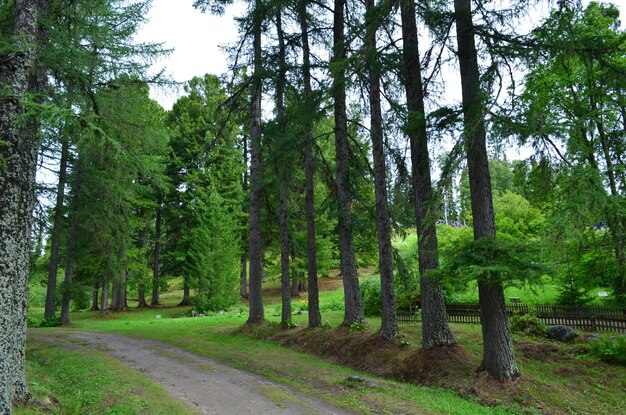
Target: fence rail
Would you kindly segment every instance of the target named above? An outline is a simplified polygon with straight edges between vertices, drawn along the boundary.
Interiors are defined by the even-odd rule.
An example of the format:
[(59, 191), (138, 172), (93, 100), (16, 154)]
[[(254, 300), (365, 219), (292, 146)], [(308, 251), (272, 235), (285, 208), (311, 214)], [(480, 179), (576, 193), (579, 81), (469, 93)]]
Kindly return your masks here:
[[(626, 332), (626, 308), (594, 307), (578, 307), (554, 305), (543, 305), (521, 304), (506, 304), (506, 309), (509, 316), (515, 315), (532, 314), (537, 316), (545, 325), (567, 325), (578, 329), (592, 331)], [(452, 323), (471, 324), (480, 324), (480, 308), (478, 304), (447, 304), (448, 321)], [(419, 320), (419, 313), (411, 311), (402, 310), (398, 311), (398, 324), (417, 324)]]

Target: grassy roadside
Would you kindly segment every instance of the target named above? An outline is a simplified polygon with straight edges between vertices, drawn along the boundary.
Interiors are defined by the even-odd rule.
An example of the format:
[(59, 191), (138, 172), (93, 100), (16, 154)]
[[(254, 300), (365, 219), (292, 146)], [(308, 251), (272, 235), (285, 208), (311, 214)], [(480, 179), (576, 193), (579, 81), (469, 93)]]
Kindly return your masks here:
[(100, 352), (73, 344), (67, 347), (52, 344), (29, 334), (27, 341), (27, 368), (29, 388), (37, 402), (26, 407), (16, 409), (16, 415), (49, 414), (86, 415), (193, 415), (200, 414), (196, 410), (176, 400), (163, 388), (153, 382), (147, 377)]
[[(76, 327), (82, 329), (112, 332), (153, 339), (179, 346), (199, 355), (203, 355), (229, 365), (260, 374), (310, 395), (316, 396), (334, 405), (364, 414), (489, 414), (506, 414), (525, 413), (516, 405), (488, 407), (444, 389), (392, 381), (366, 374), (271, 342), (253, 338), (247, 335), (234, 333), (245, 320), (245, 316), (228, 315), (200, 318), (166, 318), (166, 313), (174, 309), (161, 309), (161, 319), (155, 319), (153, 310), (145, 312), (137, 311), (121, 314), (105, 319), (82, 320)], [(345, 381), (350, 376), (358, 376), (372, 381), (364, 384)], [(330, 318), (340, 317), (338, 313)], [(37, 329), (43, 331), (51, 329)]]
[[(331, 328), (312, 330), (298, 328), (284, 332), (276, 326), (280, 309), (277, 288), (268, 283), (264, 291), (268, 324), (241, 329), (247, 318), (247, 307), (243, 303), (231, 312), (199, 318), (185, 318), (191, 314), (191, 308), (167, 306), (153, 309), (132, 309), (128, 312), (101, 316), (93, 312), (84, 311), (72, 313), (73, 329), (91, 331), (106, 331), (152, 339), (172, 344), (232, 366), (258, 373), (339, 406), (364, 414), (520, 414), (524, 413), (567, 414), (609, 414), (626, 413), (626, 372), (623, 367), (605, 364), (585, 355), (582, 344), (563, 345), (542, 339), (515, 336), (515, 345), (523, 376), (520, 381), (513, 384), (500, 385), (476, 374), (474, 370), (479, 365), (482, 343), (479, 326), (451, 325), (462, 353), (450, 356), (435, 356), (421, 353), (419, 349), (420, 326), (401, 327), (402, 336), (410, 345), (395, 344), (387, 348), (374, 340), (379, 318), (368, 319), (369, 331), (351, 333), (337, 328), (342, 319), (342, 311), (335, 311), (335, 303), (342, 303), (341, 281), (337, 278), (321, 278), (323, 319)], [(165, 304), (176, 304), (180, 296), (179, 291), (170, 291), (164, 296)], [(306, 308), (306, 292), (302, 298), (293, 300), (294, 311)], [(294, 315), (294, 322), (303, 328), (307, 325), (307, 314)], [(345, 382), (352, 374), (372, 381), (364, 383)], [(409, 380), (414, 384), (389, 380), (389, 376)], [(31, 310), (31, 316), (40, 318), (41, 310)], [(400, 377), (391, 369), (400, 367)], [(449, 357), (455, 358), (446, 366)]]

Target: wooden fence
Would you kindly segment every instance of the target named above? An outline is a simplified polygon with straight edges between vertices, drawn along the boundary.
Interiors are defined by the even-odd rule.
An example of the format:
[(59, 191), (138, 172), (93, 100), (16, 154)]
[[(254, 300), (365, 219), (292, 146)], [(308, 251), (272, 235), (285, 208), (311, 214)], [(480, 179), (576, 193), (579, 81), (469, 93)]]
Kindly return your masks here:
[[(592, 331), (626, 332), (626, 308), (592, 307), (579, 307), (552, 305), (508, 304), (506, 309), (509, 316), (515, 315), (532, 314), (538, 317), (546, 325), (567, 325), (581, 330)], [(452, 323), (471, 324), (480, 324), (480, 308), (478, 304), (447, 304), (448, 321)], [(398, 314), (398, 324), (416, 324), (420, 320), (419, 312), (400, 310)]]

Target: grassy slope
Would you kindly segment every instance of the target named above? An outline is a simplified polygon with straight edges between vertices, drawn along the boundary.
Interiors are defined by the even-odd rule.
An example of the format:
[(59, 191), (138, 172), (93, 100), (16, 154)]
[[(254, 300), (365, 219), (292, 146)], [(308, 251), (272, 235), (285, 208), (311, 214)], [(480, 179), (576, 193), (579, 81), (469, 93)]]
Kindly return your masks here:
[[(351, 342), (348, 350), (369, 350), (375, 331), (350, 333), (335, 329), (295, 329), (286, 334), (273, 325), (259, 326), (242, 333), (240, 329), (247, 319), (247, 307), (242, 303), (234, 313), (199, 318), (183, 318), (190, 314), (190, 308), (164, 307), (158, 309), (138, 310), (101, 317), (92, 312), (83, 311), (71, 314), (77, 330), (110, 331), (164, 341), (225, 363), (261, 374), (360, 413), (422, 413), (469, 414), (541, 412), (559, 414), (613, 414), (626, 412), (623, 395), (626, 390), (626, 374), (622, 367), (608, 365), (580, 354), (581, 344), (562, 345), (544, 340), (515, 337), (518, 357), (524, 375), (521, 381), (511, 385), (499, 385), (475, 374), (474, 369), (479, 365), (482, 344), (479, 326), (453, 325), (453, 330), (464, 356), (448, 365), (432, 365), (419, 351), (420, 329), (414, 326), (401, 328), (402, 335), (412, 345), (404, 348), (397, 342), (388, 350), (374, 349), (362, 360), (350, 359), (337, 343)], [(323, 278), (321, 300), (324, 320), (336, 328), (341, 321), (342, 311), (330, 311), (342, 298), (341, 281), (337, 278)], [(346, 368), (350, 366), (375, 374), (390, 375), (380, 368), (382, 356), (402, 362), (401, 376), (422, 385), (391, 381)], [(279, 302), (277, 287), (271, 281), (265, 291), (266, 317), (271, 322), (278, 322)], [(346, 384), (345, 379), (354, 374), (376, 380), (376, 386)], [(173, 305), (179, 300), (180, 291), (170, 291), (164, 295), (165, 303)], [(294, 316), (294, 320), (301, 328), (306, 326), (306, 314)], [(295, 310), (306, 303), (306, 292), (303, 297), (294, 301)], [(367, 321), (375, 329), (381, 323), (375, 318)], [(322, 358), (303, 353), (297, 349), (317, 352)], [(288, 349), (276, 343), (291, 344)]]
[(134, 370), (127, 367), (103, 353), (72, 344), (71, 350), (29, 336), (27, 350), (27, 367), (30, 392), (40, 404), (17, 409), (16, 415), (46, 414), (93, 415), (170, 415), (199, 414), (194, 409), (173, 399), (165, 389), (154, 383), (147, 377)]

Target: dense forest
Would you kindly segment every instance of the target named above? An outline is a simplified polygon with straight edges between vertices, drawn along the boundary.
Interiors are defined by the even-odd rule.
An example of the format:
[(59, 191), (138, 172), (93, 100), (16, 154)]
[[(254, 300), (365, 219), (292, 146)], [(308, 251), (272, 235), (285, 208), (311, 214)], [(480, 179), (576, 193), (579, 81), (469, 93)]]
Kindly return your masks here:
[[(380, 337), (388, 341), (398, 336), (398, 310), (421, 309), (422, 347), (426, 350), (455, 344), (447, 319), (446, 304), (457, 302), (468, 286), (476, 286), (484, 346), (481, 369), (502, 382), (520, 377), (505, 308), (505, 287), (530, 285), (540, 290), (547, 280), (558, 287), (558, 304), (583, 305), (594, 300), (590, 290), (603, 288), (605, 305), (626, 306), (626, 37), (616, 5), (566, 0), (552, 2), (429, 1), (359, 1), (253, 0), (237, 21), (240, 37), (228, 50), (230, 73), (220, 76), (202, 73), (180, 86), (182, 93), (169, 111), (150, 98), (150, 88), (172, 85), (166, 70), (153, 75), (150, 64), (170, 52), (159, 44), (133, 42), (150, 6), (150, 1), (86, 0), (9, 0), (0, 2), (0, 364), (0, 413), (11, 413), (11, 402), (27, 399), (24, 349), (28, 303), (41, 302), (49, 323), (70, 324), (71, 308), (99, 310), (102, 314), (128, 310), (128, 297), (137, 298), (138, 307), (156, 307), (170, 280), (181, 279), (184, 287), (180, 305), (192, 304), (198, 313), (226, 310), (243, 299), (249, 300), (248, 324), (265, 321), (262, 282), (278, 277), (281, 288), (281, 327), (293, 326), (292, 299), (306, 292), (309, 327), (322, 326), (317, 278), (339, 268), (343, 283), (343, 326), (363, 325), (367, 312), (381, 315)], [(195, 0), (198, 12), (223, 14), (231, 0)], [(375, 264), (380, 282), (361, 286), (357, 269)], [(393, 242), (417, 234), (417, 247), (402, 256)], [(374, 294), (378, 298), (374, 311), (366, 303)], [(534, 11), (547, 6), (553, 8), (543, 16)]]

